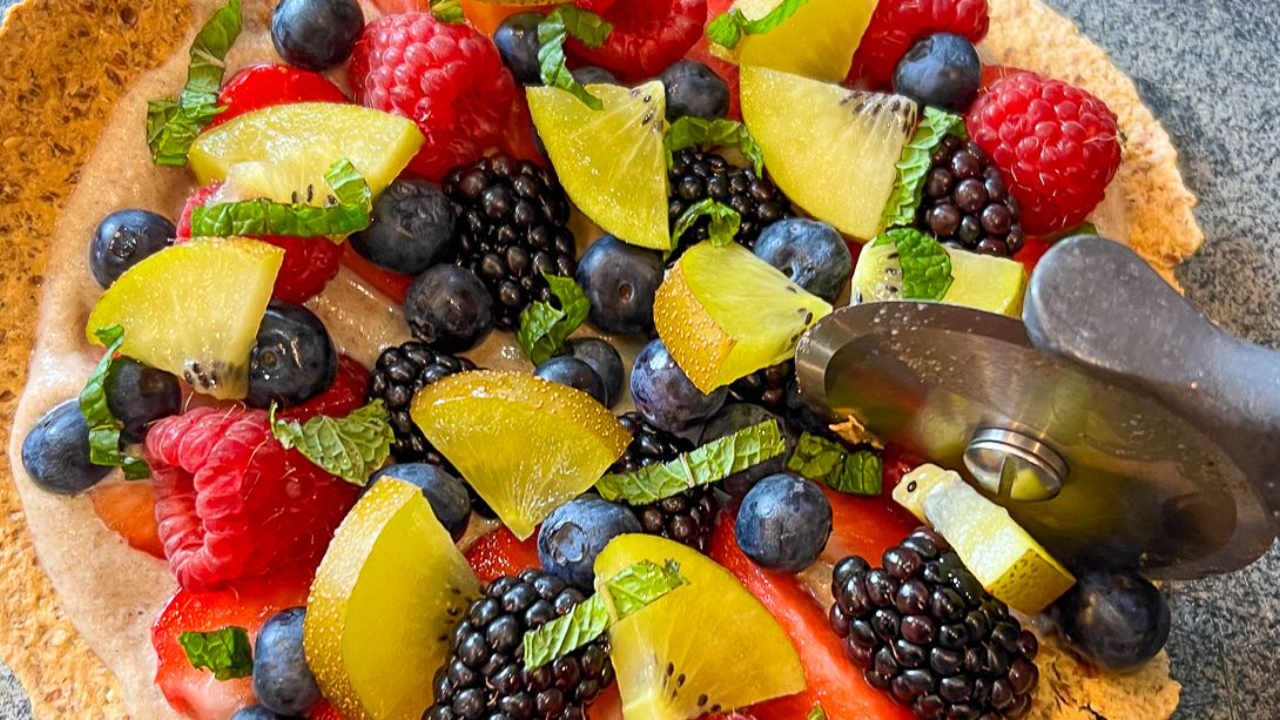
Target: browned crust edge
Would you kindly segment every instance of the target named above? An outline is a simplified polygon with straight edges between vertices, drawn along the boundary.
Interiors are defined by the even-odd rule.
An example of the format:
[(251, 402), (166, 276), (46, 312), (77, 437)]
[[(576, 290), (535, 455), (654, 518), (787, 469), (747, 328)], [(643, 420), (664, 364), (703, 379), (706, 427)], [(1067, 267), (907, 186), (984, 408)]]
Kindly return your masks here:
[[(6, 249), (0, 260), (0, 358), (0, 427), (7, 438), (25, 379), (33, 342), (47, 246), (52, 236), (57, 215), (74, 188), (80, 171), (118, 99), (133, 80), (171, 55), (190, 21), (187, 3), (167, 0), (30, 0), (9, 10), (0, 33), (0, 131), (0, 241)], [(8, 464), (4, 462), (0, 486), (0, 622), (0, 654), (27, 688), (37, 718), (125, 718), (119, 686), (64, 615), (49, 581), (38, 565)]]
[[(0, 234), (8, 251), (0, 259), (0, 303), (5, 321), (0, 328), (0, 428), (7, 437), (26, 376), (48, 244), (57, 218), (116, 101), (131, 81), (169, 56), (189, 23), (189, 6), (162, 0), (28, 0), (10, 10), (0, 32), (0, 88)], [(1117, 114), (1126, 135), (1126, 161), (1117, 180), (1129, 216), (1131, 245), (1165, 275), (1199, 248), (1204, 238), (1191, 211), (1196, 201), (1181, 179), (1176, 152), (1166, 132), (1142, 103), (1131, 80), (1112, 65), (1105, 52), (1080, 35), (1075, 25), (1036, 0), (992, 0), (993, 27), (986, 46), (998, 62), (1030, 69), (1082, 85), (1106, 101)], [(7, 463), (0, 466), (0, 506), (5, 518), (0, 528), (0, 618), (0, 655), (24, 683), (37, 717), (125, 717), (118, 684), (64, 616), (49, 581), (38, 565)]]

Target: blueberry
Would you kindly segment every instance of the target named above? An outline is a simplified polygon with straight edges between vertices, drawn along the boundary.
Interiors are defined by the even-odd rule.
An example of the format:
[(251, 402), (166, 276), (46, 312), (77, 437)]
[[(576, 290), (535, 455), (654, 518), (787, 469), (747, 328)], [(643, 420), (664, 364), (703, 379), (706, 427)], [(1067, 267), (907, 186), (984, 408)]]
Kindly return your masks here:
[(959, 35), (944, 33), (930, 36), (914, 44), (898, 63), (894, 76), (893, 86), (896, 93), (907, 96), (922, 105), (927, 105), (957, 112), (964, 112), (976, 97), (981, 84), (982, 65), (974, 46), (969, 40)]
[(713, 120), (726, 116), (730, 106), (730, 91), (726, 82), (706, 65), (700, 62), (683, 60), (675, 63), (663, 71), (659, 77), (665, 86), (667, 100), (666, 116), (670, 123), (684, 116)]
[(798, 572), (816, 561), (826, 544), (832, 528), (833, 512), (825, 494), (812, 482), (791, 473), (780, 473), (761, 479), (746, 495), (737, 515), (736, 538), (739, 546), (748, 557), (768, 569), (793, 573)]
[(607, 407), (611, 407), (621, 399), (625, 374), (625, 368), (619, 352), (609, 343), (599, 338), (581, 338), (569, 340), (565, 347), (565, 354), (583, 361), (592, 368), (603, 381)]
[(274, 615), (264, 623), (255, 642), (252, 679), (253, 688), (260, 703), (274, 712), (288, 716), (305, 716), (321, 697), (315, 678), (308, 666), (304, 653), (303, 639), (306, 608), (297, 607), (284, 610)]
[(594, 579), (593, 562), (609, 541), (621, 534), (641, 532), (641, 526), (633, 512), (626, 507), (591, 496), (587, 496), (569, 501), (552, 512), (540, 530), (537, 542), (539, 558), (544, 570), (579, 588), (591, 589)]
[[(776, 421), (782, 430), (785, 426), (780, 418), (766, 409), (757, 405), (742, 403), (735, 403), (725, 407), (711, 418), (702, 429), (698, 444), (701, 445), (726, 436), (743, 429), (771, 420)], [(742, 497), (760, 480), (767, 476), (784, 472), (788, 453), (753, 466), (727, 477), (722, 483), (723, 489), (736, 497)]]
[(89, 430), (76, 398), (71, 398), (48, 411), (35, 425), (24, 440), (21, 453), (23, 466), (33, 482), (46, 491), (59, 494), (72, 495), (86, 491), (98, 483), (109, 473), (111, 468), (91, 464), (89, 457)]
[(540, 46), (538, 35), (538, 26), (545, 18), (544, 14), (532, 12), (525, 12), (512, 15), (504, 20), (493, 33), (493, 40), (505, 64), (517, 81), (525, 85), (541, 85), (541, 64), (538, 57)]
[(599, 239), (588, 248), (579, 262), (575, 278), (591, 302), (591, 321), (603, 332), (631, 335), (647, 335), (653, 328), (653, 308), (656, 291), (663, 281), (665, 266), (659, 252), (633, 246), (607, 235)]
[(479, 278), (469, 270), (452, 265), (438, 265), (422, 273), (410, 286), (405, 300), (404, 314), (415, 337), (440, 351), (453, 352), (467, 350), (479, 342), (489, 331), (493, 323), (492, 296)]
[(260, 324), (255, 345), (250, 354), (247, 406), (267, 409), (273, 402), (285, 407), (300, 404), (328, 389), (337, 374), (337, 353), (327, 330), (318, 317), (304, 306), (272, 300)]
[(678, 366), (661, 340), (657, 339), (647, 344), (638, 355), (632, 369), (630, 387), (637, 411), (652, 425), (662, 430), (675, 433), (694, 427), (712, 416), (724, 405), (728, 392), (727, 387), (718, 388), (708, 395), (701, 392)]
[(229, 720), (290, 720), (290, 718), (276, 713), (261, 705), (253, 705), (241, 709), (231, 716)]
[(285, 62), (304, 69), (319, 72), (339, 65), (349, 57), (364, 25), (364, 15), (357, 0), (280, 0), (272, 14), (271, 35), (276, 51)]
[(607, 405), (608, 398), (603, 380), (589, 364), (576, 358), (567, 356), (559, 356), (550, 359), (537, 367), (534, 373), (535, 376), (585, 392), (603, 405)]
[(582, 85), (599, 84), (611, 84), (616, 85), (620, 83), (612, 73), (605, 69), (597, 66), (585, 66), (574, 70), (571, 73), (576, 81)]
[(1121, 672), (1132, 670), (1157, 654), (1166, 643), (1170, 629), (1170, 611), (1164, 597), (1154, 585), (1135, 573), (1104, 570), (1092, 570), (1077, 574), (1077, 584), (1055, 603), (1052, 611), (1063, 635), (1076, 651), (1103, 668)]
[(136, 209), (126, 209), (111, 213), (99, 223), (90, 246), (90, 267), (96, 281), (105, 290), (126, 271), (142, 260), (169, 246), (176, 235), (176, 227), (170, 220), (153, 212)]
[(394, 182), (380, 195), (372, 210), (371, 223), (367, 229), (350, 237), (350, 244), (357, 253), (374, 263), (391, 271), (408, 275), (418, 275), (430, 267), (441, 255), (453, 239), (457, 216), (453, 203), (440, 189), (430, 183), (402, 178)]
[(371, 477), (364, 491), (366, 492), (385, 476), (405, 481), (422, 489), (425, 498), (431, 506), (435, 516), (456, 541), (462, 537), (468, 526), (471, 514), (471, 499), (466, 486), (462, 481), (439, 467), (426, 463), (408, 463), (389, 466), (380, 470)]
[(150, 367), (129, 358), (119, 358), (113, 362), (106, 386), (106, 399), (112, 414), (125, 425), (121, 435), (126, 443), (137, 443), (144, 439), (147, 427), (151, 422), (180, 413), (182, 401), (181, 387), (177, 378), (170, 373)]
[(853, 268), (851, 253), (842, 236), (831, 226), (821, 222), (798, 218), (779, 221), (767, 227), (761, 234), (755, 245), (755, 255), (776, 268), (802, 288), (828, 302), (835, 302), (847, 283)]

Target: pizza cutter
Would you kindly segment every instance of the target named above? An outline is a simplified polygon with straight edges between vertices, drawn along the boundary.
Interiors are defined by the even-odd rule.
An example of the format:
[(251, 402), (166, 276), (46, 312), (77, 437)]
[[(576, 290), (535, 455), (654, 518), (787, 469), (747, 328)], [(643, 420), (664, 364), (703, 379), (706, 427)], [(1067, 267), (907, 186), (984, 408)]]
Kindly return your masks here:
[(1028, 286), (1022, 320), (939, 303), (879, 302), (841, 308), (814, 325), (800, 341), (796, 361), (801, 397), (839, 417), (855, 416), (874, 434), (962, 472), (970, 482), (1003, 507), (1057, 558), (1070, 566), (1133, 566), (1158, 579), (1191, 579), (1242, 568), (1270, 549), (1280, 522), (1280, 355), (1226, 334), (1175, 291), (1126, 246), (1090, 235), (1059, 242), (1041, 261)]

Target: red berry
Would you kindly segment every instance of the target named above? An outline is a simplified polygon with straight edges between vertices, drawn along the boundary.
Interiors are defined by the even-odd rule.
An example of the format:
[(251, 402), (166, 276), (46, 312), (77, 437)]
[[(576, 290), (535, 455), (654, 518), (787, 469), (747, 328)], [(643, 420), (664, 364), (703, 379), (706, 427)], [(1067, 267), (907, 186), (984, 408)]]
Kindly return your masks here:
[(425, 137), (425, 143), (410, 165), (411, 170), (432, 180), (440, 180), (453, 168), (476, 160), (489, 148), (499, 144), (516, 95), (516, 84), (491, 40), (467, 24), (453, 25), (436, 21), (430, 13), (409, 13), (383, 17), (365, 26), (352, 55), (348, 73), (355, 98), (365, 106), (405, 116), (415, 121)]
[(506, 527), (501, 527), (476, 540), (466, 552), (466, 557), (479, 579), (484, 583), (491, 582), (499, 577), (518, 574), (521, 570), (540, 567), (536, 543), (536, 535), (525, 541), (519, 541)]
[(847, 556), (879, 557), (887, 549), (895, 545), (919, 524), (916, 519), (886, 496), (867, 498), (837, 492), (823, 486), (823, 490), (832, 506), (833, 514), (833, 530), (822, 557), (826, 561), (833, 563)]
[(977, 45), (986, 35), (989, 29), (988, 0), (884, 0), (878, 4), (854, 56), (848, 79), (850, 83), (861, 80), (876, 89), (888, 88), (891, 84), (897, 64), (915, 42), (935, 33), (950, 33), (962, 35)]
[(567, 44), (568, 51), (582, 63), (600, 66), (629, 82), (655, 77), (690, 51), (700, 38), (707, 19), (707, 0), (631, 0), (617, 3), (602, 16), (615, 26), (600, 48), (591, 48), (572, 38)]
[(310, 720), (344, 720), (343, 716), (334, 708), (327, 701), (321, 700), (321, 702), (315, 706), (311, 712)]
[(255, 699), (250, 677), (218, 682), (210, 671), (192, 667), (178, 641), (183, 632), (207, 632), (230, 626), (244, 627), (253, 641), (264, 621), (281, 610), (306, 604), (312, 575), (304, 572), (283, 572), (261, 581), (240, 583), (236, 587), (214, 592), (194, 592), (181, 588), (170, 598), (152, 625), (151, 640), (157, 656), (156, 684), (175, 711), (198, 720), (223, 720), (242, 707), (253, 704)]
[(398, 305), (403, 305), (409, 288), (415, 280), (415, 276), (395, 273), (376, 265), (363, 257), (346, 243), (341, 262), (362, 279), (368, 285), (384, 295)]
[(315, 416), (344, 417), (365, 404), (371, 374), (359, 362), (345, 355), (340, 355), (338, 361), (338, 369), (335, 379), (327, 390), (300, 405), (280, 411), (276, 415), (284, 418), (303, 422)]
[(842, 640), (830, 629), (826, 613), (795, 576), (766, 570), (751, 561), (739, 548), (734, 536), (735, 518), (726, 512), (712, 535), (710, 553), (712, 558), (723, 566), (766, 607), (787, 633), (799, 655), (809, 685), (804, 692), (753, 706), (750, 710), (753, 716), (762, 720), (789, 720), (806, 717), (814, 705), (821, 704), (831, 717), (900, 719), (905, 720), (914, 717), (910, 710), (895, 703), (892, 697), (873, 688), (865, 681), (863, 673), (846, 655)]
[(249, 112), (271, 106), (302, 102), (318, 102), (347, 103), (348, 99), (339, 88), (322, 75), (281, 64), (256, 64), (241, 70), (219, 92), (218, 104), (225, 109), (217, 115), (209, 127), (213, 127), (230, 119)]
[(122, 484), (106, 484), (97, 486), (89, 493), (95, 513), (105, 526), (118, 534), (132, 547), (162, 559), (164, 555), (163, 546), (159, 540), (155, 510), (155, 493), (152, 484), (141, 482), (131, 482)]
[(169, 564), (182, 587), (198, 591), (221, 588), (234, 581), (262, 576), (285, 569), (312, 571), (317, 566), (337, 526), (358, 497), (359, 488), (319, 469), (295, 450), (286, 450), (273, 437), (266, 412), (241, 409), (200, 408), (160, 421), (147, 433), (146, 448), (157, 494), (156, 515)]
[(1025, 71), (996, 82), (983, 92), (968, 113), (966, 123), (971, 139), (983, 149), (1003, 173), (1010, 191), (1020, 204), (1023, 229), (1029, 235), (1047, 236), (1078, 226), (1101, 201), (1122, 160), (1117, 119), (1105, 103), (1082, 89)]
[[(284, 236), (262, 236), (256, 238), (285, 250), (284, 261), (277, 277), (273, 291), (273, 299), (300, 304), (320, 293), (338, 273), (345, 243), (335, 243), (324, 237), (303, 238)], [(215, 183), (197, 190), (188, 200), (182, 212), (177, 227), (177, 237), (180, 241), (191, 237), (191, 213), (194, 208), (208, 203), (221, 185)]]

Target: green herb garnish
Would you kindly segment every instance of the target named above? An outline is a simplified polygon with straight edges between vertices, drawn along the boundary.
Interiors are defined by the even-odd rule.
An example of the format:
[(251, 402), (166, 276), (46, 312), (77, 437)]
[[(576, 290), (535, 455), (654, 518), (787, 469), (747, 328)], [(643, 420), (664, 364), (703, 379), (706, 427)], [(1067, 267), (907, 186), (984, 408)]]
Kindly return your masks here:
[(325, 179), (333, 192), (326, 205), (319, 206), (301, 202), (281, 203), (265, 198), (225, 203), (216, 203), (194, 208), (191, 215), (191, 232), (194, 237), (219, 237), (272, 235), (298, 237), (330, 237), (339, 239), (369, 227), (372, 195), (369, 186), (349, 162), (344, 159), (337, 162), (326, 172)]
[(192, 667), (210, 669), (218, 681), (249, 677), (252, 673), (252, 650), (247, 631), (244, 627), (228, 626), (217, 630), (205, 632), (184, 632), (177, 638)]
[(700, 118), (686, 116), (678, 119), (670, 127), (664, 137), (664, 146), (668, 167), (672, 166), (675, 152), (691, 147), (726, 147), (738, 149), (752, 163), (757, 176), (763, 175), (764, 163), (763, 151), (751, 135), (744, 124), (730, 119), (719, 119), (710, 121)]
[(567, 38), (571, 36), (591, 48), (600, 48), (613, 29), (613, 25), (596, 14), (569, 4), (561, 4), (538, 25), (537, 33), (540, 46), (538, 53), (543, 84), (568, 91), (593, 110), (603, 110), (603, 103), (577, 82), (567, 66), (564, 48)]
[(787, 464), (787, 469), (814, 480), (820, 480), (834, 490), (848, 494), (867, 496), (879, 496), (882, 491), (882, 461), (878, 454), (869, 450), (848, 451), (840, 444), (805, 432), (799, 440), (793, 453)]
[(462, 6), (458, 0), (430, 0), (430, 8), (433, 15), (438, 21), (450, 24), (463, 24), (466, 20)]
[(126, 455), (120, 450), (121, 436), (124, 425), (112, 412), (107, 401), (107, 385), (110, 381), (115, 358), (124, 341), (124, 330), (119, 324), (95, 330), (95, 335), (106, 347), (105, 353), (79, 396), (79, 406), (89, 428), (89, 440), (90, 462), (95, 465), (111, 467), (121, 467), (127, 480), (138, 480), (150, 477), (149, 467), (142, 458)]
[(310, 461), (329, 473), (362, 487), (368, 482), (369, 477), (383, 465), (389, 456), (394, 434), (382, 400), (376, 400), (341, 418), (336, 418), (320, 415), (310, 418), (305, 424), (277, 418), (274, 403), (270, 412), (270, 423), (274, 437), (287, 449), (295, 448)]
[(705, 34), (712, 42), (730, 49), (736, 48), (743, 35), (758, 35), (768, 33), (790, 18), (801, 7), (809, 0), (783, 0), (780, 4), (764, 16), (756, 20), (750, 20), (736, 7), (711, 21), (706, 28)]
[(678, 219), (672, 234), (672, 247), (676, 246), (681, 236), (687, 232), (702, 218), (709, 218), (708, 233), (710, 242), (716, 246), (723, 246), (733, 241), (742, 226), (740, 213), (712, 198), (705, 198), (689, 207)]
[(932, 165), (933, 154), (947, 136), (952, 136), (968, 139), (963, 118), (931, 107), (926, 107), (923, 118), (908, 144), (904, 148), (901, 158), (897, 165), (897, 180), (881, 220), (881, 227), (888, 228), (911, 226), (915, 223), (915, 216), (921, 202), (924, 185)]
[(517, 339), (526, 356), (536, 365), (542, 364), (558, 353), (570, 335), (586, 321), (592, 307), (585, 294), (572, 278), (543, 274), (560, 307), (541, 301), (533, 303), (521, 313)]
[(875, 246), (894, 243), (902, 267), (903, 277), (903, 300), (941, 301), (954, 281), (949, 252), (935, 239), (913, 228), (894, 228), (877, 237), (870, 245)]

